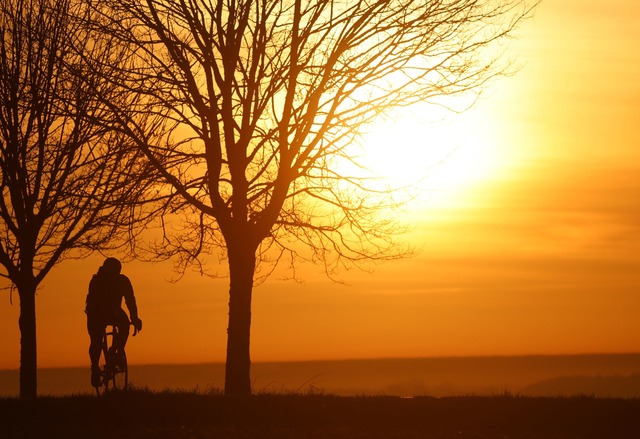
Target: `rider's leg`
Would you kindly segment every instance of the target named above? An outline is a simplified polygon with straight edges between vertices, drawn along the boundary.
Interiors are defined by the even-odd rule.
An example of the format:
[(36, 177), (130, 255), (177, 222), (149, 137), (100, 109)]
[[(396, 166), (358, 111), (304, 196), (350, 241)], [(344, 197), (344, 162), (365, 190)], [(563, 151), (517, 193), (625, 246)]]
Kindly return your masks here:
[(90, 338), (89, 354), (92, 368), (94, 367), (98, 367), (99, 360), (102, 347), (102, 339), (105, 326), (104, 320), (99, 316), (88, 314), (87, 317), (87, 327)]
[(115, 323), (118, 329), (118, 335), (114, 341), (115, 348), (118, 353), (123, 352), (129, 335), (130, 329), (130, 322), (127, 315), (124, 310), (120, 310)]
[(87, 314), (87, 327), (90, 338), (89, 354), (91, 363), (91, 383), (94, 387), (98, 387), (100, 384), (99, 360), (102, 347), (102, 339), (105, 327), (104, 320), (101, 316), (97, 316), (92, 314)]

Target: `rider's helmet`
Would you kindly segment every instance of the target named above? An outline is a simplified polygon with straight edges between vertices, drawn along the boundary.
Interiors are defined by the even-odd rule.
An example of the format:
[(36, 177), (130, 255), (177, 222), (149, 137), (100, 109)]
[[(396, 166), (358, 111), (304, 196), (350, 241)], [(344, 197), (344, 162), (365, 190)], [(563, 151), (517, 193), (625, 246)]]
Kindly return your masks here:
[(108, 274), (120, 274), (121, 268), (122, 266), (119, 260), (115, 258), (111, 257), (105, 259), (102, 266), (102, 271)]

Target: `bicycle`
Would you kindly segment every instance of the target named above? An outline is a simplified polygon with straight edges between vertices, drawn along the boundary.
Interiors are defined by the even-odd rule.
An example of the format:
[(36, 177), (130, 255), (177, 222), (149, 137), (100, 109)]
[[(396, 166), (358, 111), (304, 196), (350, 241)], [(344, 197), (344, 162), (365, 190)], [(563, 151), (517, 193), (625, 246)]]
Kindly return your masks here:
[[(100, 376), (100, 384), (95, 388), (98, 395), (111, 391), (118, 390), (126, 390), (128, 386), (128, 368), (126, 354), (124, 350), (120, 353), (119, 358), (115, 358), (111, 349), (113, 344), (114, 337), (118, 334), (117, 326), (112, 324), (106, 326), (102, 339), (102, 345), (101, 354), (99, 362)], [(134, 329), (134, 335), (138, 332)]]

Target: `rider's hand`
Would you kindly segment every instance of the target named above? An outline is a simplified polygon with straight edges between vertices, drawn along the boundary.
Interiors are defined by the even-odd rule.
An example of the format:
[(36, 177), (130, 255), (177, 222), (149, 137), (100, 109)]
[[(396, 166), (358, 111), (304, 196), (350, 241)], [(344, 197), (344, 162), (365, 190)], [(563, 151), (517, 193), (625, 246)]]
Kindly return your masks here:
[(132, 323), (137, 332), (140, 332), (142, 329), (142, 320), (138, 318), (133, 318), (132, 321)]

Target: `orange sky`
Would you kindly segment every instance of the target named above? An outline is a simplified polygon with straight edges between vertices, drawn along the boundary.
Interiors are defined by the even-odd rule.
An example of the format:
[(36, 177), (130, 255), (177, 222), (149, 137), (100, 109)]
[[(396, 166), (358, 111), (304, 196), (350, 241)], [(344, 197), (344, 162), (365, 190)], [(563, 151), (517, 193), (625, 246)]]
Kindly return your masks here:
[[(640, 49), (640, 4), (634, 0), (545, 0), (534, 17), (520, 29), (507, 54), (524, 65), (516, 76), (500, 80), (474, 109), (461, 116), (463, 130), (468, 129), (454, 163), (443, 165), (442, 172), (474, 174), (459, 184), (428, 179), (421, 188), (426, 192), (408, 207), (406, 217), (413, 230), (406, 238), (422, 250), (414, 258), (376, 266), (373, 272), (346, 272), (342, 277), (349, 285), (334, 284), (322, 277), (317, 267), (304, 267), (306, 283), (299, 284), (271, 279), (254, 291), (252, 361), (353, 358), (623, 352), (640, 352), (640, 129)], [(227, 281), (188, 275), (178, 283), (168, 283), (170, 265), (130, 263), (123, 268), (135, 286), (145, 331), (129, 343), (127, 351), (132, 364), (224, 361), (226, 339)], [(102, 259), (90, 258), (83, 261), (65, 261), (46, 280), (37, 297), (39, 367), (89, 366), (83, 309), (87, 283)], [(8, 292), (0, 292), (0, 369), (19, 367), (18, 298), (10, 305)]]

